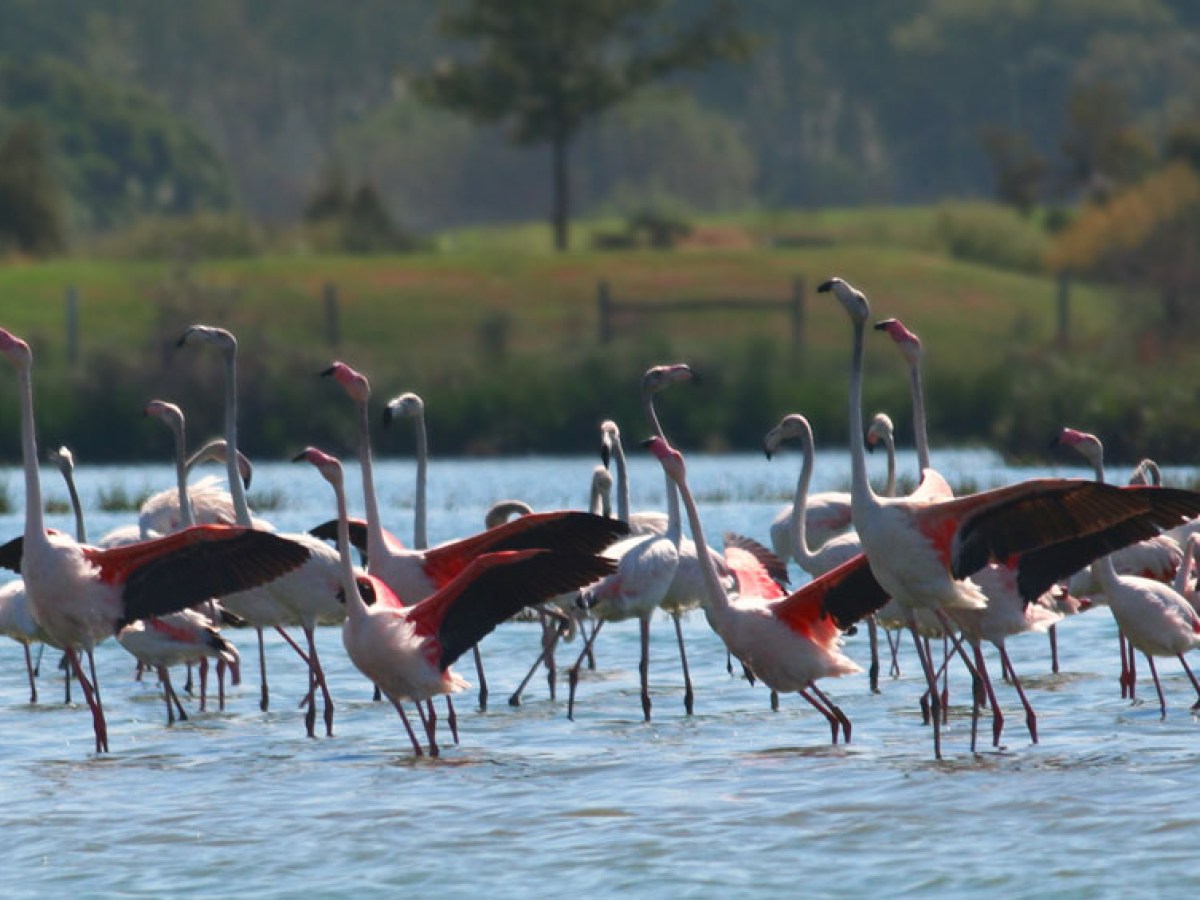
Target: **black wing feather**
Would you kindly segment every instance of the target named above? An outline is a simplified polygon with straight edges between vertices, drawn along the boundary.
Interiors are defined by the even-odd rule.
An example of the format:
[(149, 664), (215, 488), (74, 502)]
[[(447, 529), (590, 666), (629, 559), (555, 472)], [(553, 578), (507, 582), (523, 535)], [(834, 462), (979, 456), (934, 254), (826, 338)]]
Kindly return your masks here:
[(862, 619), (872, 614), (886, 604), (890, 598), (875, 578), (864, 554), (860, 554), (823, 576), (832, 581), (822, 600), (822, 612), (831, 617), (836, 625), (844, 631)]
[(18, 535), (0, 547), (0, 567), (7, 569), (20, 574), (23, 549), (23, 535)]

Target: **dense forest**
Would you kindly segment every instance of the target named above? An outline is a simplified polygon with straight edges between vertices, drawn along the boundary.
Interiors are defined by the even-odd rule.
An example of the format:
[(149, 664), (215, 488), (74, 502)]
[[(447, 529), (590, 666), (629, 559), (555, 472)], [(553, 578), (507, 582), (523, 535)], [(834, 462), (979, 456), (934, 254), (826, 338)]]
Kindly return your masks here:
[[(748, 60), (677, 75), (589, 122), (572, 148), (572, 186), (577, 213), (616, 212), (651, 195), (699, 213), (736, 209), (928, 201), (949, 196), (990, 196), (997, 189), (996, 154), (1014, 146), (1045, 168), (1047, 190), (1070, 200), (1087, 174), (1078, 134), (1104, 116), (1160, 143), (1172, 129), (1196, 116), (1200, 92), (1200, 6), (1188, 0), (912, 0), (865, 0), (837, 6), (789, 0), (748, 0), (736, 4), (737, 20), (753, 44)], [(183, 212), (234, 206), (268, 222), (294, 220), (321, 182), (335, 176), (373, 185), (394, 219), (419, 232), (472, 222), (544, 218), (551, 202), (546, 148), (513, 146), (502, 126), (484, 127), (421, 100), (413, 81), (472, 48), (448, 37), (440, 26), (445, 13), (463, 5), (445, 0), (212, 0), (172, 3), (148, 0), (4, 0), (0, 40), (0, 134), (27, 117), (39, 118), (49, 135), (76, 228), (107, 228), (143, 211)], [(683, 22), (711, 6), (710, 0), (664, 0), (658, 15)], [(1080, 91), (1104, 97), (1079, 112)]]

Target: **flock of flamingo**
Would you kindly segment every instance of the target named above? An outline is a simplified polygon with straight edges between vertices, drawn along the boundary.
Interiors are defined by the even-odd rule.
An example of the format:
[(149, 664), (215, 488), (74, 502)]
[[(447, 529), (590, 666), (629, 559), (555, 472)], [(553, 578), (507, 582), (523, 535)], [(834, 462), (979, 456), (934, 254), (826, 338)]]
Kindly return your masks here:
[[(307, 666), (306, 733), (314, 737), (319, 703), (326, 735), (333, 735), (334, 706), (314, 637), (317, 625), (341, 624), (344, 649), (354, 665), (396, 709), (415, 754), (438, 755), (436, 696), (446, 694), (446, 724), (457, 743), (457, 719), (451, 696), (469, 686), (451, 665), (472, 650), (483, 709), (488, 691), (478, 644), (501, 623), (529, 609), (543, 621), (540, 653), (508, 701), (514, 706), (537, 669), (545, 666), (552, 699), (559, 678), (554, 656), (559, 643), (580, 634), (581, 651), (568, 671), (568, 716), (574, 716), (580, 675), (606, 622), (638, 619), (641, 639), (640, 680), (643, 717), (652, 717), (648, 670), (651, 621), (663, 609), (674, 621), (689, 716), (695, 703), (680, 618), (698, 607), (748, 679), (770, 687), (773, 707), (782, 693), (796, 692), (828, 721), (833, 743), (851, 741), (852, 721), (816, 682), (863, 671), (843, 650), (842, 636), (861, 623), (870, 630), (870, 690), (879, 691), (881, 629), (891, 646), (894, 676), (899, 631), (910, 630), (927, 689), (920, 702), (939, 760), (947, 704), (943, 676), (952, 660), (961, 660), (973, 681), (972, 752), (982, 711), (991, 710), (993, 745), (1000, 745), (1003, 720), (982, 647), (995, 645), (1004, 675), (1020, 696), (1031, 741), (1038, 742), (1036, 715), (1005, 648), (1006, 638), (1028, 631), (1049, 631), (1056, 672), (1055, 626), (1065, 615), (1096, 604), (1108, 605), (1120, 629), (1122, 696), (1135, 696), (1135, 650), (1145, 655), (1165, 715), (1155, 657), (1175, 656), (1200, 694), (1185, 654), (1200, 644), (1194, 553), (1200, 541), (1200, 493), (1161, 486), (1154, 465), (1142, 464), (1129, 485), (1107, 485), (1099, 439), (1065, 427), (1057, 439), (1092, 462), (1096, 479), (1041, 478), (959, 498), (931, 465), (925, 423), (920, 340), (896, 318), (876, 323), (902, 352), (909, 366), (920, 483), (909, 496), (896, 496), (893, 423), (882, 413), (864, 430), (861, 395), (868, 299), (844, 280), (833, 277), (818, 289), (836, 299), (853, 325), (848, 403), (851, 491), (809, 495), (815, 457), (812, 430), (804, 416), (788, 414), (764, 439), (768, 459), (787, 441), (800, 442), (804, 457), (794, 499), (770, 525), (770, 549), (750, 538), (726, 533), (721, 551), (708, 542), (681, 453), (670, 445), (654, 408), (656, 394), (695, 375), (686, 364), (654, 366), (642, 378), (642, 404), (652, 436), (644, 443), (666, 475), (667, 513), (632, 512), (625, 454), (615, 422), (601, 425), (602, 459), (593, 474), (591, 509), (536, 512), (518, 500), (496, 503), (481, 533), (432, 547), (426, 543), (424, 403), (413, 393), (389, 401), (384, 419), (413, 418), (418, 428), (418, 471), (413, 547), (406, 547), (383, 527), (375, 488), (369, 433), (370, 382), (342, 361), (324, 371), (356, 407), (365, 521), (349, 519), (341, 462), (314, 446), (299, 453), (332, 487), (335, 518), (305, 533), (282, 534), (252, 515), (245, 493), (252, 469), (237, 447), (237, 341), (226, 329), (193, 324), (178, 342), (214, 347), (225, 363), (225, 436), (187, 457), (183, 414), (176, 405), (155, 399), (145, 409), (174, 435), (177, 485), (145, 501), (138, 521), (89, 544), (67, 448), (53, 452), (75, 508), (76, 537), (45, 527), (35, 427), (31, 348), (2, 328), (0, 347), (19, 377), (25, 504), (24, 532), (0, 548), (0, 564), (21, 574), (0, 589), (0, 630), (25, 645), (31, 702), (38, 702), (30, 644), (58, 647), (79, 686), (92, 715), (97, 754), (109, 751), (108, 730), (92, 651), (112, 636), (161, 682), (169, 723), (188, 716), (169, 678), (170, 667), (197, 664), (205, 708), (209, 659), (215, 659), (221, 709), (226, 675), (238, 681), (240, 656), (220, 627), (233, 622), (256, 629), (262, 710), (270, 708), (263, 630), (275, 629)], [(879, 495), (868, 480), (865, 453), (879, 444), (889, 452), (888, 485)], [(213, 478), (189, 485), (189, 469), (207, 458), (225, 462), (227, 491)], [(788, 560), (812, 577), (796, 591), (788, 589)], [(422, 741), (405, 705), (417, 711)]]

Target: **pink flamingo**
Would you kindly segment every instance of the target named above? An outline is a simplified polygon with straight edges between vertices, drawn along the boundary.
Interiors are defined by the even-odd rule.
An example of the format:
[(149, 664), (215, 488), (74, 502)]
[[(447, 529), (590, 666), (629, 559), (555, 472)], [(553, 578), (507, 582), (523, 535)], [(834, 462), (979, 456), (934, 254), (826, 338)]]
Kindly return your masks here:
[(309, 557), (307, 548), (270, 534), (222, 526), (199, 526), (165, 537), (121, 548), (101, 549), (85, 545), (44, 526), (33, 406), (32, 353), (27, 343), (0, 328), (0, 349), (17, 370), (20, 386), (22, 452), (25, 472), (26, 512), (20, 566), (34, 618), (65, 651), (93, 715), (96, 752), (108, 751), (107, 727), (99, 692), (83, 671), (78, 655), (81, 650), (90, 656), (95, 646), (129, 623), (145, 617), (173, 612), (214, 596), (274, 579), (304, 562)]
[[(338, 542), (347, 615), (343, 625), (343, 642), (353, 664), (385, 694), (399, 712), (417, 756), (423, 751), (400, 704), (407, 700), (419, 704), (439, 694), (458, 692), (468, 685), (449, 668), (460, 655), (525, 606), (573, 589), (607, 575), (614, 568), (609, 561), (589, 555), (538, 549), (485, 554), (475, 559), (443, 588), (413, 606), (403, 606), (383, 581), (370, 575), (356, 577), (350, 560), (349, 531), (341, 462), (313, 447), (296, 457), (310, 462), (333, 487), (338, 507)], [(429, 719), (425, 722), (431, 755), (437, 755), (431, 703)]]

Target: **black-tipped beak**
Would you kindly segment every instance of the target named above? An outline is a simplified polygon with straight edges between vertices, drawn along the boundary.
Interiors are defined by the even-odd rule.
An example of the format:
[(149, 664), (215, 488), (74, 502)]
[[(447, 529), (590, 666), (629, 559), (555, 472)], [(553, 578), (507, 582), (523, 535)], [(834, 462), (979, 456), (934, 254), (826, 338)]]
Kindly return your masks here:
[(1052, 450), (1060, 446), (1062, 442), (1061, 439), (1061, 433), (1057, 433), (1048, 444), (1048, 449)]
[(820, 284), (817, 289), (818, 293), (823, 293), (828, 292), (832, 290), (834, 284), (834, 280), (830, 279)]
[(294, 456), (291, 461), (294, 462), (301, 462), (306, 460), (306, 452), (302, 451)]
[(689, 371), (691, 372), (691, 376), (690, 381), (694, 386), (698, 386), (702, 384), (703, 380), (699, 372), (689, 367)]
[(323, 377), (327, 376), (331, 376), (335, 371), (335, 367), (332, 365), (322, 371), (318, 374)]
[(639, 446), (645, 449), (650, 447), (653, 443), (655, 439), (654, 437), (649, 437), (639, 442)]
[(774, 452), (769, 445), (764, 442), (763, 449), (766, 458), (769, 462), (773, 457)]
[(175, 347), (178, 348), (184, 346), (190, 333), (190, 328), (180, 336), (175, 343)]
[(884, 319), (877, 322), (873, 325), (874, 330), (886, 330), (891, 325), (895, 323), (897, 319), (891, 318)]

